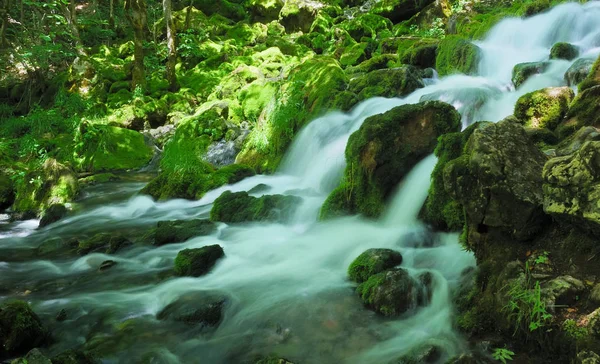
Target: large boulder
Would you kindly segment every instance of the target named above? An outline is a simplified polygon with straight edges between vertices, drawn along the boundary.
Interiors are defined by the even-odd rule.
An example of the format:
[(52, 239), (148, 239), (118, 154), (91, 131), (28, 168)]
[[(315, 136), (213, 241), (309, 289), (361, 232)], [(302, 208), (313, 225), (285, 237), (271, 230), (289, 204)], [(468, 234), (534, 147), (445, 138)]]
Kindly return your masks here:
[(416, 1), (398, 0), (382, 0), (374, 3), (372, 6), (370, 12), (374, 14), (380, 15), (389, 19), (394, 23), (398, 23), (404, 20), (408, 20), (414, 15), (418, 13), (428, 5), (435, 1), (433, 0), (420, 0)]
[(436, 65), (436, 69), (440, 75), (447, 75), (455, 73), (461, 73), (469, 75), (473, 75), (477, 72), (481, 51), (478, 46), (468, 40), (458, 36), (446, 36), (439, 44), (437, 50)]
[(195, 249), (184, 249), (177, 254), (174, 264), (174, 271), (179, 276), (188, 276), (197, 277), (205, 274), (209, 272), (220, 258), (224, 257), (224, 251), (219, 245), (215, 244)]
[(390, 249), (377, 249), (373, 248), (367, 250), (358, 256), (351, 264), (348, 269), (348, 274), (350, 279), (358, 283), (361, 283), (367, 280), (372, 275), (377, 274), (401, 264), (403, 259), (401, 253)]
[(280, 12), (284, 5), (284, 1), (280, 0), (271, 1), (263, 0), (245, 0), (244, 7), (248, 10), (253, 21), (258, 21), (266, 23), (278, 19)]
[(581, 58), (577, 60), (569, 67), (564, 76), (568, 86), (576, 86), (580, 83), (587, 77), (591, 70), (594, 63), (592, 59)]
[(4, 303), (0, 308), (0, 360), (12, 356), (27, 353), (30, 349), (43, 344), (48, 340), (48, 332), (44, 327), (40, 319), (26, 302), (22, 301), (12, 301), (14, 302)]
[(391, 69), (378, 69), (351, 79), (348, 90), (357, 94), (360, 100), (362, 100), (377, 96), (388, 97), (396, 97), (405, 96), (420, 88), (425, 86), (421, 79), (419, 71), (414, 66), (405, 65)]
[(155, 240), (154, 245), (163, 245), (171, 243), (176, 243), (183, 242), (194, 237), (199, 236), (209, 235), (216, 231), (216, 226), (213, 222), (206, 220), (197, 219), (193, 220), (161, 221), (157, 223), (157, 227), (155, 235)]
[(579, 49), (575, 46), (569, 43), (564, 42), (560, 42), (553, 45), (550, 52), (550, 59), (555, 59), (572, 60), (579, 55)]
[(265, 195), (257, 198), (249, 195), (245, 192), (236, 192), (226, 191), (215, 200), (210, 213), (210, 220), (231, 223), (259, 221), (270, 221), (283, 222), (289, 219), (295, 210), (296, 206), (300, 203), (301, 199), (295, 196), (275, 195)]
[(351, 135), (347, 145), (345, 154), (348, 165), (342, 183), (330, 195), (321, 209), (321, 219), (347, 214), (360, 213), (370, 217), (376, 217), (383, 211), (385, 202), (396, 186), (417, 162), (433, 152), (439, 136), (446, 133), (459, 131), (461, 126), (459, 113), (451, 106), (440, 101), (429, 101), (421, 103), (399, 106), (383, 114), (376, 115), (366, 119), (360, 129)]
[(39, 227), (44, 227), (52, 223), (56, 222), (65, 217), (68, 211), (64, 204), (54, 204), (45, 209), (40, 220)]
[(504, 232), (517, 240), (529, 240), (539, 231), (544, 218), (542, 207), (543, 198), (542, 187), (542, 169), (547, 158), (530, 140), (525, 130), (516, 120), (509, 118), (497, 123), (482, 123), (474, 130), (468, 141), (462, 156), (448, 163), (444, 170), (444, 180), (445, 188), (451, 196), (465, 207), (466, 219), (469, 234), (467, 243), (477, 252), (476, 245), (480, 242), (484, 242), (486, 233), (496, 230)]
[(595, 233), (600, 235), (600, 196), (597, 192), (600, 187), (600, 141), (588, 141), (583, 144), (580, 150), (569, 155), (553, 158), (546, 163), (543, 170), (544, 186), (544, 209), (546, 213), (553, 215), (557, 219), (573, 223), (580, 227), (585, 227)]
[(191, 292), (183, 295), (173, 302), (164, 307), (157, 315), (157, 319), (162, 320), (169, 320), (186, 323), (192, 325), (199, 325), (209, 327), (215, 327), (221, 322), (223, 309), (227, 301), (225, 297), (205, 292)]
[(357, 287), (357, 291), (366, 306), (385, 316), (398, 316), (419, 305), (425, 302), (426, 293), (420, 282), (411, 276), (405, 269), (399, 268), (388, 270), (372, 276), (366, 281), (362, 283)]
[(568, 87), (550, 87), (528, 93), (520, 97), (515, 105), (514, 116), (522, 122), (525, 127), (539, 129), (547, 128), (553, 131), (563, 119), (568, 111), (569, 105), (575, 96), (573, 90)]
[(529, 62), (525, 63), (521, 63), (514, 66), (512, 73), (512, 81), (515, 87), (517, 88), (533, 75), (544, 73), (546, 71), (550, 64), (549, 62)]

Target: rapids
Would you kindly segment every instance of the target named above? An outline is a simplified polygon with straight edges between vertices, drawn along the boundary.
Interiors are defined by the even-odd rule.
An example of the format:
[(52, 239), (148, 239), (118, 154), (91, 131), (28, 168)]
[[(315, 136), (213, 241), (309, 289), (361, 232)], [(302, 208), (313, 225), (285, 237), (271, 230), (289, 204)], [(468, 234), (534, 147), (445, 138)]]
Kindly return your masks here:
[[(311, 122), (299, 133), (275, 176), (260, 175), (211, 191), (198, 201), (174, 200), (159, 202), (138, 194), (144, 182), (112, 182), (90, 188), (74, 206), (74, 215), (37, 231), (37, 220), (9, 223), (4, 217), (0, 222), (0, 298), (25, 297), (49, 325), (57, 341), (50, 349), (54, 353), (83, 344), (102, 353), (105, 363), (134, 363), (150, 352), (162, 363), (238, 363), (258, 355), (273, 353), (299, 363), (387, 363), (425, 342), (444, 347), (444, 359), (468, 349), (466, 343), (452, 327), (452, 291), (459, 285), (463, 272), (475, 266), (475, 259), (458, 244), (458, 234), (431, 233), (416, 218), (428, 192), (430, 175), (436, 161), (433, 155), (422, 160), (401, 184), (383, 219), (369, 222), (357, 216), (317, 223), (319, 207), (339, 182), (345, 166), (344, 151), (349, 136), (369, 117), (403, 104), (435, 99), (451, 103), (463, 116), (463, 127), (477, 120), (497, 121), (512, 113), (515, 101), (524, 93), (544, 87), (565, 85), (563, 74), (574, 61), (555, 60), (544, 74), (534, 76), (515, 90), (510, 80), (512, 67), (517, 63), (547, 60), (552, 44), (564, 40), (580, 46), (582, 58), (595, 58), (600, 52), (600, 1), (584, 4), (568, 3), (528, 19), (506, 19), (494, 27), (485, 39), (476, 43), (483, 50), (478, 76), (455, 75), (426, 81), (427, 86), (402, 99), (372, 98), (357, 105), (350, 113), (331, 112)], [(73, 259), (39, 260), (34, 249), (50, 238), (116, 231), (140, 238), (160, 220), (207, 218), (213, 201), (225, 190), (248, 191), (260, 184), (267, 185), (266, 194), (280, 193), (301, 196), (303, 201), (293, 219), (286, 224), (257, 223), (232, 226), (221, 224), (214, 235), (159, 247), (137, 245), (116, 255), (92, 254)], [(368, 248), (392, 248), (403, 252), (403, 266), (415, 275), (426, 270), (433, 274), (433, 295), (428, 305), (414, 310), (399, 319), (384, 319), (363, 307), (345, 273), (353, 259)], [(196, 291), (221, 292), (229, 298), (221, 325), (214, 331), (200, 331), (185, 325), (158, 321), (154, 315), (183, 294)], [(226, 255), (208, 275), (197, 278), (173, 278), (167, 274), (179, 249), (221, 244)], [(112, 268), (98, 273), (100, 262), (111, 259), (119, 263)], [(63, 308), (69, 313), (66, 321), (58, 323), (53, 319)]]

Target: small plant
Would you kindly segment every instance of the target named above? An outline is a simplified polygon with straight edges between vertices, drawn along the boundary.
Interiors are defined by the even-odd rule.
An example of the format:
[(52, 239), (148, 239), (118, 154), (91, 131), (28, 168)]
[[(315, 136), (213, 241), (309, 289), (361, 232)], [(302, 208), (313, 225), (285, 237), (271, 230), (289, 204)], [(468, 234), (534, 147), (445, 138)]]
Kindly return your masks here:
[(495, 360), (499, 361), (505, 364), (508, 362), (506, 361), (512, 361), (513, 355), (514, 357), (514, 352), (505, 348), (496, 348), (493, 353), (492, 356)]
[(535, 260), (535, 264), (547, 264), (549, 261), (549, 256), (548, 258), (549, 252), (545, 251), (544, 250)]
[(570, 338), (577, 341), (583, 339), (587, 336), (588, 332), (586, 328), (578, 326), (574, 319), (568, 319), (563, 322), (562, 328), (566, 335)]

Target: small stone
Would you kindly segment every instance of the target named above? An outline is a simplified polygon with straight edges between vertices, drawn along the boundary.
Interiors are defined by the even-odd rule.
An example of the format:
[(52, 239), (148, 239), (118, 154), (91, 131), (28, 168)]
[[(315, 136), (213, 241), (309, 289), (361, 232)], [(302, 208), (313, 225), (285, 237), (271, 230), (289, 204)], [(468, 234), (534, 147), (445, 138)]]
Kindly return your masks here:
[(102, 262), (99, 268), (99, 271), (104, 271), (118, 264), (116, 261), (111, 260), (107, 260)]
[(190, 276), (197, 277), (205, 274), (209, 272), (219, 259), (223, 257), (224, 255), (223, 249), (219, 245), (215, 244), (196, 249), (185, 249), (179, 252), (175, 260), (175, 265), (174, 269), (176, 274), (179, 276)]
[(56, 321), (61, 322), (65, 321), (68, 318), (67, 313), (65, 309), (61, 309), (61, 311), (57, 314), (56, 319)]

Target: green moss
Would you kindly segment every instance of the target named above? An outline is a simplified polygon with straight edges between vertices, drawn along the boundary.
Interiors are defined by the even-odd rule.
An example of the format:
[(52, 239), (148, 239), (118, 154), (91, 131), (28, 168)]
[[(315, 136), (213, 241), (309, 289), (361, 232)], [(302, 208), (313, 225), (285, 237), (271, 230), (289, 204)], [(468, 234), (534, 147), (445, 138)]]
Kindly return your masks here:
[(464, 38), (457, 36), (448, 36), (439, 43), (436, 61), (436, 69), (441, 76), (455, 73), (472, 74), (476, 74), (480, 57), (480, 51), (478, 47)]
[(81, 132), (80, 141), (77, 147), (77, 151), (79, 158), (79, 169), (95, 173), (109, 171), (135, 169), (145, 166), (151, 159), (153, 155), (152, 149), (146, 145), (143, 135), (135, 131), (117, 127), (84, 123), (81, 127)]
[(380, 55), (376, 55), (354, 67), (348, 67), (346, 70), (347, 73), (369, 73), (369, 72), (381, 69), (392, 68), (399, 66), (399, 57), (395, 54), (382, 54)]
[(551, 49), (550, 55), (550, 59), (556, 59), (573, 60), (579, 55), (579, 51), (577, 47), (569, 43), (564, 42), (560, 42), (553, 45)]
[(352, 66), (365, 60), (366, 55), (365, 54), (365, 50), (368, 44), (366, 43), (358, 43), (344, 50), (340, 57), (340, 64), (343, 66)]
[(99, 233), (88, 239), (81, 240), (78, 245), (77, 252), (80, 255), (84, 255), (95, 252), (100, 252), (106, 254), (113, 254), (131, 243), (128, 239), (121, 235), (117, 235), (108, 233)]
[(359, 42), (364, 38), (376, 39), (378, 33), (391, 30), (393, 25), (390, 20), (378, 15), (366, 13), (355, 17), (351, 19), (346, 20), (336, 26), (345, 30), (355, 41)]
[(526, 127), (535, 128), (547, 128), (553, 131), (558, 124), (562, 121), (568, 110), (570, 102), (574, 97), (574, 93), (569, 87), (561, 87), (559, 88), (547, 88), (531, 92), (520, 97), (515, 105), (514, 114)]
[(397, 23), (403, 20), (407, 20), (434, 1), (430, 0), (420, 0), (416, 1), (398, 0), (382, 0), (373, 4), (371, 11), (372, 13), (380, 15), (390, 19), (392, 22)]
[(550, 64), (549, 62), (529, 62), (525, 63), (521, 63), (514, 66), (512, 73), (512, 81), (516, 88), (522, 84), (529, 78), (534, 75), (542, 73), (546, 71)]
[(563, 139), (574, 132), (578, 130), (583, 126), (595, 126), (600, 125), (600, 103), (597, 102), (600, 98), (600, 85), (589, 88), (586, 88), (584, 91), (579, 93), (572, 102), (565, 118), (566, 120), (560, 124), (557, 130), (560, 139)]
[(408, 95), (418, 88), (425, 86), (421, 79), (418, 70), (414, 67), (409, 65), (391, 69), (382, 69), (373, 71), (356, 77), (351, 80), (348, 90), (357, 94), (360, 100), (362, 100), (377, 96), (388, 97), (396, 97)]
[(34, 313), (29, 304), (23, 301), (14, 301), (3, 304), (0, 308), (0, 355), (7, 354), (11, 356), (23, 354), (35, 347), (44, 343), (48, 337), (48, 333), (43, 326), (41, 321), (38, 316)]
[(224, 250), (218, 245), (210, 245), (196, 249), (185, 249), (179, 252), (175, 258), (174, 267), (175, 274), (179, 276), (192, 276), (197, 277), (205, 274), (209, 272), (220, 258), (224, 257)]
[(357, 257), (351, 264), (348, 269), (348, 274), (350, 279), (356, 282), (361, 283), (369, 279), (370, 276), (377, 274), (402, 263), (402, 255), (395, 251), (388, 249), (369, 249)]
[(367, 305), (373, 305), (375, 296), (375, 292), (378, 287), (380, 287), (385, 281), (386, 272), (382, 272), (371, 276), (364, 282), (359, 285), (356, 290), (363, 300)]
[(299, 198), (294, 196), (274, 195), (265, 195), (258, 198), (249, 195), (245, 192), (236, 192), (226, 191), (216, 199), (211, 210), (210, 217), (210, 221), (218, 221), (232, 223), (259, 221), (285, 221), (291, 216), (296, 206), (299, 202)]
[(590, 72), (583, 82), (582, 81), (579, 85), (579, 92), (582, 92), (589, 88), (600, 85), (600, 56), (594, 63)]
[(264, 108), (270, 103), (277, 91), (277, 86), (272, 83), (266, 83), (263, 81), (255, 81), (240, 91), (237, 96), (241, 106), (242, 114), (245, 119), (253, 122), (257, 121)]
[(400, 59), (403, 64), (408, 64), (423, 68), (436, 67), (436, 60), (438, 45), (438, 41), (432, 40), (425, 40), (417, 42), (407, 49), (402, 52), (404, 53), (399, 53)]

